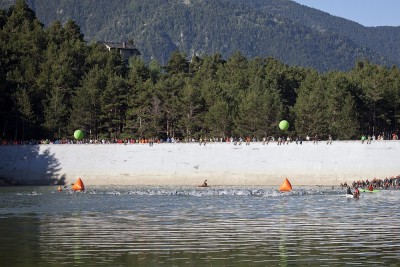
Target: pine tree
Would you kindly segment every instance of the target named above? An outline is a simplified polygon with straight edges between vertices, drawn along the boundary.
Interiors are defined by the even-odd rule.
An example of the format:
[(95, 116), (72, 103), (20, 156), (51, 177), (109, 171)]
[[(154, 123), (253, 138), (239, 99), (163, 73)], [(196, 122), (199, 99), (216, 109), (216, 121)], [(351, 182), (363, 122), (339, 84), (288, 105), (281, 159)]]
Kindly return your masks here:
[(107, 85), (107, 75), (97, 67), (93, 67), (84, 78), (82, 82), (82, 86), (77, 88), (76, 93), (73, 97), (73, 104), (69, 126), (69, 131), (72, 132), (76, 129), (82, 129), (89, 134), (89, 138), (98, 139), (108, 137), (105, 133), (101, 118), (102, 115), (101, 96)]
[(326, 115), (328, 128), (328, 133), (332, 135), (335, 138), (345, 140), (356, 137), (359, 130), (358, 120), (355, 108), (355, 103), (350, 92), (352, 85), (348, 78), (343, 74), (334, 72), (327, 75), (325, 96), (324, 98), (327, 103)]
[(327, 107), (327, 103), (324, 101), (325, 91), (323, 79), (315, 72), (306, 77), (299, 90), (296, 103), (293, 109), (295, 118), (295, 126), (297, 133), (303, 136), (307, 135), (312, 136), (316, 135), (320, 136), (329, 134), (328, 126), (325, 111)]
[[(2, 60), (3, 67), (1, 71), (5, 79), (3, 82), (5, 87), (3, 96), (8, 104), (6, 104), (9, 111), (5, 118), (3, 132), (5, 136), (8, 127), (14, 127), (14, 139), (25, 138), (25, 132), (28, 128), (35, 129), (34, 123), (28, 123), (27, 117), (38, 118), (37, 122), (41, 115), (41, 100), (43, 97), (37, 90), (35, 86), (36, 78), (40, 71), (39, 67), (46, 44), (46, 40), (42, 25), (36, 18), (35, 14), (27, 5), (24, 0), (17, 0), (14, 5), (10, 8), (10, 13), (2, 27), (1, 34), (2, 52), (5, 56)], [(25, 118), (23, 124), (18, 124), (18, 118)], [(28, 106), (30, 111), (28, 117), (27, 112)], [(17, 99), (23, 97), (27, 99)], [(11, 136), (10, 131), (7, 135)]]

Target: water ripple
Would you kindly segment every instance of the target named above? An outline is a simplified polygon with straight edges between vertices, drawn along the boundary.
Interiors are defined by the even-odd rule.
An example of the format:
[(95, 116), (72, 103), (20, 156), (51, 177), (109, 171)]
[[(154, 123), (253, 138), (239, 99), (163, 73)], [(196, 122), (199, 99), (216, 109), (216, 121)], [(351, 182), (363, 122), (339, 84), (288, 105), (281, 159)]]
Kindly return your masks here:
[[(0, 205), (0, 242), (4, 250), (0, 253), (0, 257), (12, 265), (18, 265), (25, 258), (11, 256), (21, 254), (21, 248), (33, 251), (24, 253), (27, 261), (37, 262), (41, 265), (54, 264), (116, 265), (126, 263), (137, 266), (189, 266), (235, 266), (296, 265), (341, 266), (345, 265), (396, 266), (400, 255), (400, 215), (391, 211), (400, 201), (400, 191), (386, 191), (381, 194), (369, 194), (357, 200), (345, 198), (340, 188), (304, 188), (292, 193), (279, 194), (274, 188), (212, 188), (204, 190), (161, 188), (124, 188), (118, 187), (110, 189), (100, 187), (82, 194), (53, 194), (47, 189), (38, 189), (35, 197), (26, 192), (9, 192), (1, 194)], [(25, 244), (37, 244), (27, 248)]]

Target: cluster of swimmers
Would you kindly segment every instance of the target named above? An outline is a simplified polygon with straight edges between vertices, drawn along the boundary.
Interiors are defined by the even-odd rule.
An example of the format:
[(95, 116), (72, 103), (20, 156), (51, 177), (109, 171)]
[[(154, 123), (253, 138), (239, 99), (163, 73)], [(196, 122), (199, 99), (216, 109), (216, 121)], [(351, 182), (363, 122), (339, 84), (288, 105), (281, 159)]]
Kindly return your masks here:
[(348, 185), (346, 194), (349, 195), (353, 195), (353, 197), (358, 197), (360, 196), (360, 192), (358, 188), (356, 187), (354, 191), (355, 192), (352, 192), (350, 187)]
[[(400, 175), (399, 175), (395, 177), (388, 177), (384, 179), (380, 179), (376, 178), (370, 181), (368, 179), (364, 180), (353, 181), (351, 185), (352, 187), (353, 188), (358, 189), (356, 188), (361, 188), (372, 191), (376, 188), (385, 189), (400, 189)], [(345, 187), (350, 188), (346, 183), (340, 185), (341, 187)]]
[(364, 180), (353, 181), (352, 184), (353, 188), (358, 187), (364, 188), (368, 188), (371, 186), (375, 187), (373, 188), (393, 189), (399, 189), (400, 187), (400, 175), (399, 175), (395, 177), (389, 177), (384, 179), (380, 179), (374, 178), (373, 180), (369, 181), (368, 179), (364, 181)]

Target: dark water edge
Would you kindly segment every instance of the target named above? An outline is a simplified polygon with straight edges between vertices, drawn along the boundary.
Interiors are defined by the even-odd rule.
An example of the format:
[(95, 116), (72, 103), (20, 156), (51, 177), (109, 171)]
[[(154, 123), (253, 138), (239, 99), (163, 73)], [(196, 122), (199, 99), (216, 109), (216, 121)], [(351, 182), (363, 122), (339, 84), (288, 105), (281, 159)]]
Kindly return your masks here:
[(3, 177), (0, 176), (0, 187), (15, 186), (20, 186), (23, 185), (19, 183), (11, 179), (10, 179)]
[(396, 213), (400, 197), (400, 191), (390, 190), (374, 193), (364, 193), (360, 199), (347, 199), (341, 188), (315, 187), (299, 188), (290, 193), (281, 194), (273, 187), (250, 188), (238, 187), (228, 187), (200, 189), (187, 187), (176, 188), (168, 187), (98, 187), (84, 193), (72, 193), (67, 190), (57, 194), (55, 187), (9, 187), (0, 189), (0, 257), (2, 266), (399, 266), (400, 250), (400, 216)]

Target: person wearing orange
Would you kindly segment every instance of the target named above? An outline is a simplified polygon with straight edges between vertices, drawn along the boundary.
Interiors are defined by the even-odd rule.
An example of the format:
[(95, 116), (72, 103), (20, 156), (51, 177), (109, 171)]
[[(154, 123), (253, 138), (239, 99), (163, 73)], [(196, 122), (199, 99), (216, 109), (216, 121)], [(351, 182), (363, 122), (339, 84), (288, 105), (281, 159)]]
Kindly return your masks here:
[(372, 184), (370, 184), (368, 188), (369, 191), (373, 191), (374, 189)]

